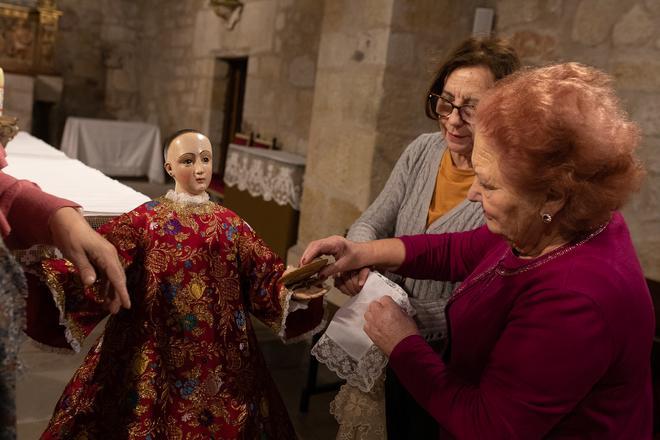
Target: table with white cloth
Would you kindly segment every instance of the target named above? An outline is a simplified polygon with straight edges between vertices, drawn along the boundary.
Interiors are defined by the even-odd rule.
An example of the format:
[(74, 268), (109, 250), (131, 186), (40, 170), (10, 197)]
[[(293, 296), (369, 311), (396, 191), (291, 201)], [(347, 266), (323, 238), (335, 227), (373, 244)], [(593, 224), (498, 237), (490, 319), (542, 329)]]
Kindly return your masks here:
[[(1, 171), (18, 179), (25, 179), (35, 183), (46, 192), (76, 202), (81, 206), (86, 220), (95, 228), (116, 216), (125, 213), (150, 200), (147, 196), (87, 166), (80, 161), (68, 158), (65, 154), (37, 138), (25, 132), (19, 132), (14, 139), (9, 142), (6, 147), (8, 166)], [(39, 246), (18, 254), (21, 260), (40, 257), (51, 251), (47, 248)]]
[(233, 210), (251, 225), (270, 247), (285, 260), (288, 248), (296, 244), (300, 205), (302, 194), (302, 183), (305, 167), (305, 158), (289, 152), (230, 144), (228, 148), (224, 177), (225, 188), (224, 205)]
[(98, 170), (89, 167), (77, 160), (68, 158), (65, 154), (37, 138), (25, 132), (19, 132), (14, 139), (9, 142), (6, 147), (8, 166), (2, 171), (16, 178), (29, 180), (39, 185), (42, 190), (57, 196), (71, 200), (81, 205), (85, 216), (104, 216), (109, 217), (116, 216), (129, 211), (150, 200), (147, 196), (115, 180), (108, 177)]
[(77, 159), (90, 166), (110, 176), (148, 176), (150, 182), (164, 183), (165, 179), (163, 166), (164, 162), (162, 151), (160, 131), (157, 125), (140, 122), (133, 122), (73, 117), (69, 117), (66, 122), (60, 148), (67, 156)]

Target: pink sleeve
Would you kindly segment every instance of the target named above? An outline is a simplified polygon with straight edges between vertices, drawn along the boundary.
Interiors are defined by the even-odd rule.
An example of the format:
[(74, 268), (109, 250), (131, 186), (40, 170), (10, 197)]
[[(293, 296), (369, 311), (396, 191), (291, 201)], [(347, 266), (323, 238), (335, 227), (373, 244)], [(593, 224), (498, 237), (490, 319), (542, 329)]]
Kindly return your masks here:
[(401, 275), (412, 278), (421, 279), (430, 279), (446, 281), (461, 281), (471, 274), (489, 251), (498, 244), (502, 244), (503, 240), (491, 233), (485, 225), (475, 230), (457, 233), (435, 234), (425, 234), (399, 237), (402, 241), (405, 247), (406, 254), (404, 262), (396, 272)]
[(15, 248), (26, 247), (39, 243), (50, 243), (50, 234), (48, 226), (51, 217), (57, 209), (64, 207), (80, 207), (76, 203), (45, 193), (34, 183), (24, 180), (19, 180), (0, 171), (0, 231), (8, 246)]
[(547, 291), (529, 296), (514, 307), (503, 331), (489, 355), (489, 359), (477, 383), (466, 381), (458, 371), (453, 371), (420, 336), (410, 336), (401, 341), (394, 349), (389, 359), (390, 365), (403, 385), (412, 395), (438, 422), (441, 428), (455, 436), (466, 439), (527, 439), (544, 437), (560, 419), (570, 412), (591, 389), (608, 367), (612, 359), (611, 337), (598, 307), (588, 297), (568, 291)]

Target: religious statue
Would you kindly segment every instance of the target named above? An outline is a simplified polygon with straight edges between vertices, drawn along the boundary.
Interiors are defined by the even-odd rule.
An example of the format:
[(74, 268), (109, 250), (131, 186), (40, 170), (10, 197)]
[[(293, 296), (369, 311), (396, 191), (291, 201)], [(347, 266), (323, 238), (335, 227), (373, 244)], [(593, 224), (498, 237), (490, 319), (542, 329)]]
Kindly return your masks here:
[[(295, 439), (293, 427), (257, 344), (250, 313), (273, 329), (282, 339), (291, 341), (321, 329), (325, 291), (308, 271), (301, 270), (307, 280), (294, 285), (281, 260), (237, 214), (209, 200), (206, 190), (211, 178), (212, 150), (209, 138), (193, 130), (180, 130), (165, 143), (165, 170), (176, 180), (175, 189), (103, 225), (98, 231), (116, 247), (126, 273), (132, 308), (109, 317), (105, 330), (63, 392), (42, 439), (102, 438), (107, 439), (245, 439), (250, 438)], [(103, 283), (84, 289), (71, 263), (62, 259), (47, 259), (40, 263), (42, 285), (31, 282), (30, 308), (39, 319), (28, 318), (28, 334), (46, 345), (76, 348), (106, 314), (103, 305)], [(46, 329), (49, 316), (64, 327), (60, 335)]]

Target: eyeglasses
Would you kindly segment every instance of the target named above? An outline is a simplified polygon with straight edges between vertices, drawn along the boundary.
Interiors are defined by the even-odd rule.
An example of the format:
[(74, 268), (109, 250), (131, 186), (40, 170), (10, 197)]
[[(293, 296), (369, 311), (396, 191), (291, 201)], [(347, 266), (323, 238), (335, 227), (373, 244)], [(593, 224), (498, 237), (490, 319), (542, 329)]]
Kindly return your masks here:
[(476, 110), (475, 105), (471, 104), (468, 104), (457, 106), (445, 98), (439, 95), (432, 93), (428, 95), (428, 105), (431, 112), (435, 119), (444, 118), (450, 116), (454, 109), (458, 110), (459, 115), (463, 121), (469, 124), (473, 123)]

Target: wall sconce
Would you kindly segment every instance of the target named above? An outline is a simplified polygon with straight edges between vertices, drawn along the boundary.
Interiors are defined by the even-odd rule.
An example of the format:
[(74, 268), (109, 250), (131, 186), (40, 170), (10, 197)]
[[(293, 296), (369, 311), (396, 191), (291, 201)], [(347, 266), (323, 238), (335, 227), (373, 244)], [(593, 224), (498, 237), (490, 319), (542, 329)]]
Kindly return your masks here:
[(244, 6), (243, 2), (239, 0), (210, 0), (210, 5), (214, 10), (217, 15), (226, 21), (228, 29), (232, 30), (239, 20)]

